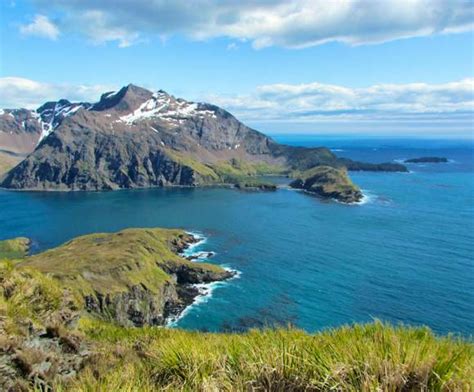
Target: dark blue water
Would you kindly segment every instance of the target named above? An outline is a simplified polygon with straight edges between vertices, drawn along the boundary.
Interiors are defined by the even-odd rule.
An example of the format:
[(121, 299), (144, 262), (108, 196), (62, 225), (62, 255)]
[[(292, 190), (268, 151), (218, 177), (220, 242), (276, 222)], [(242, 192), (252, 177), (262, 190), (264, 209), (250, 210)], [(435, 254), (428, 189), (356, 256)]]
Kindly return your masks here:
[(353, 173), (352, 177), (370, 198), (366, 204), (351, 206), (328, 202), (294, 191), (283, 189), (273, 193), (243, 192), (225, 189), (163, 189), (92, 193), (52, 193), (0, 191), (0, 238), (27, 236), (34, 240), (36, 251), (57, 245), (77, 235), (100, 231), (113, 231), (128, 227), (152, 226), (181, 227), (202, 233), (209, 239), (200, 248), (218, 252), (212, 261), (241, 271), (241, 276), (231, 282), (213, 287), (212, 295), (203, 299), (178, 321), (179, 327), (208, 330), (242, 329), (268, 324), (294, 324), (310, 331), (356, 321), (368, 321), (374, 318), (411, 324), (427, 324), (439, 333), (455, 332), (474, 334), (474, 163), (472, 143), (447, 141), (317, 139), (308, 137), (278, 137), (281, 141), (301, 145), (327, 145), (342, 156), (370, 161), (384, 161), (428, 155), (447, 156), (452, 162), (445, 164), (410, 165), (411, 173)]

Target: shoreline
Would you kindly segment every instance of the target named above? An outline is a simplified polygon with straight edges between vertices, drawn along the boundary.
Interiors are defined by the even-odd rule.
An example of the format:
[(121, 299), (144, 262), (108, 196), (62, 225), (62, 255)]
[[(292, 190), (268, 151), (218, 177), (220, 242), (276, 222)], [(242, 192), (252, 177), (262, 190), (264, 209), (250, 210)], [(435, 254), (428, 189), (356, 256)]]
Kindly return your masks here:
[[(184, 317), (195, 307), (207, 302), (212, 296), (215, 289), (227, 285), (229, 281), (240, 278), (242, 272), (223, 265), (221, 267), (232, 275), (229, 278), (222, 280), (205, 283), (199, 283), (191, 284), (184, 288), (183, 295), (191, 300), (185, 302), (183, 307), (167, 317), (163, 326), (169, 328), (175, 328), (180, 320)], [(209, 259), (206, 257), (198, 257), (203, 254), (215, 256), (217, 252), (206, 250), (195, 250), (207, 242), (207, 237), (198, 232), (186, 231), (186, 234), (190, 235), (196, 241), (190, 243), (183, 249), (178, 252), (178, 255), (194, 263), (206, 262)]]

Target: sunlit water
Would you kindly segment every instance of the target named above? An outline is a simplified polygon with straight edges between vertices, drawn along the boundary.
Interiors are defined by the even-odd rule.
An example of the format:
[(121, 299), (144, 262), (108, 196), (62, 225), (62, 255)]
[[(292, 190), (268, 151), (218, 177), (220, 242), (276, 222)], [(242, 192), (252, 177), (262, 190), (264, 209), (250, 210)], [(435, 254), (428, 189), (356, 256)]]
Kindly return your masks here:
[(203, 297), (175, 324), (182, 328), (209, 330), (238, 330), (256, 326), (290, 323), (311, 331), (331, 326), (377, 318), (397, 322), (428, 325), (439, 333), (456, 332), (471, 335), (474, 331), (474, 164), (472, 144), (434, 141), (381, 140), (352, 141), (345, 139), (324, 140), (305, 137), (279, 137), (282, 142), (301, 145), (329, 145), (338, 155), (369, 161), (386, 161), (430, 155), (448, 157), (452, 162), (444, 164), (409, 165), (411, 173), (351, 173), (352, 177), (368, 197), (366, 204), (349, 206), (322, 200), (297, 191), (281, 189), (275, 192), (245, 192), (227, 189), (163, 189), (86, 193), (20, 192), (0, 191), (0, 238), (26, 236), (33, 239), (35, 252), (52, 247), (80, 234), (102, 231), (113, 231), (128, 227), (180, 227), (200, 233), (208, 239), (194, 251), (211, 250), (217, 253), (210, 261), (241, 271), (237, 279), (208, 288), (210, 295)]

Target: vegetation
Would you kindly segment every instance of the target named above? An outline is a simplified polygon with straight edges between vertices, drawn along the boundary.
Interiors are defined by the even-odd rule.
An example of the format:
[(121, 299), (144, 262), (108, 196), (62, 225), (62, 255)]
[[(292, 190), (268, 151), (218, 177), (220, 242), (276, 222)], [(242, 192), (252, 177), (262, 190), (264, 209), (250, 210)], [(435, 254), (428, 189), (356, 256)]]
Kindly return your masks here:
[(208, 166), (194, 159), (189, 156), (174, 150), (167, 148), (169, 149), (165, 149), (167, 155), (173, 160), (180, 164), (190, 168), (195, 172), (201, 176), (205, 182), (210, 182), (217, 181), (218, 177), (216, 173)]
[(286, 173), (286, 169), (280, 166), (272, 165), (262, 162), (251, 163), (236, 159), (232, 159), (225, 162), (220, 162), (211, 166), (214, 171), (218, 176), (221, 183), (230, 184), (234, 185), (239, 188), (251, 188), (276, 189), (276, 186), (270, 182), (263, 179), (260, 177), (267, 175), (282, 175)]
[(267, 181), (263, 180), (258, 176), (271, 175), (286, 174), (287, 170), (281, 166), (273, 165), (260, 161), (251, 163), (243, 160), (237, 159), (210, 164), (205, 164), (193, 159), (189, 156), (179, 152), (170, 149), (166, 149), (166, 154), (172, 159), (180, 164), (190, 168), (200, 176), (201, 180), (204, 184), (226, 184), (233, 185), (240, 188), (253, 188), (276, 189), (275, 185)]
[(296, 329), (278, 329), (254, 330), (241, 334), (216, 334), (152, 328), (134, 329), (122, 328), (96, 321), (89, 321), (81, 323), (81, 330), (96, 343), (101, 354), (73, 383), (64, 388), (76, 391), (158, 391), (162, 390), (207, 391), (329, 391), (333, 390), (344, 391), (469, 391), (471, 386), (473, 345), (452, 337), (436, 338), (428, 328), (395, 327), (378, 322), (372, 324), (347, 326), (312, 335)]
[[(173, 252), (183, 239), (181, 230), (145, 229), (131, 229), (112, 234), (97, 234), (81, 237), (40, 255), (28, 257), (21, 263), (5, 260), (0, 262), (0, 390), (42, 390), (91, 392), (102, 391), (301, 391), (471, 391), (472, 387), (474, 345), (472, 341), (453, 336), (438, 337), (424, 327), (393, 326), (379, 321), (370, 324), (345, 326), (312, 334), (290, 327), (286, 328), (253, 330), (243, 333), (206, 333), (146, 326), (141, 328), (124, 327), (84, 310), (83, 297), (70, 288), (75, 285), (73, 275), (92, 286), (99, 284), (96, 276), (115, 263), (117, 271), (123, 269), (125, 259), (131, 264), (152, 258), (146, 247), (160, 251), (152, 261), (158, 263), (186, 263)], [(98, 268), (85, 275), (83, 266), (95, 260)]]
[(31, 268), (52, 276), (67, 286), (80, 291), (82, 295), (92, 294), (98, 292), (110, 294), (124, 292), (136, 285), (145, 285), (148, 291), (156, 294), (160, 292), (164, 283), (172, 279), (166, 271), (182, 266), (203, 269), (213, 272), (223, 272), (222, 268), (215, 265), (203, 263), (196, 264), (185, 260), (180, 257), (173, 251), (174, 241), (191, 237), (182, 230), (162, 229), (149, 229), (128, 229), (115, 233), (104, 233), (92, 234), (78, 237), (58, 247), (28, 258), (17, 267), (22, 268)]
[(8, 240), (0, 241), (0, 259), (22, 259), (28, 254), (30, 242), (28, 238), (20, 237)]

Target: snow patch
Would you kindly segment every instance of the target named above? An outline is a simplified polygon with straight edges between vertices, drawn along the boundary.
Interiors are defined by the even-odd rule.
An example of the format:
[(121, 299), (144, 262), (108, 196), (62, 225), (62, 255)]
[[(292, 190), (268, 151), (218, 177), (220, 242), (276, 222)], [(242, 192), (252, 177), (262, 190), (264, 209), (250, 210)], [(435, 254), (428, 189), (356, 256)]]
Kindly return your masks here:
[(152, 118), (155, 119), (159, 119), (177, 125), (192, 117), (196, 117), (203, 119), (207, 117), (216, 118), (216, 115), (214, 111), (210, 110), (200, 109), (198, 104), (175, 98), (163, 92), (159, 91), (154, 93), (152, 97), (141, 105), (133, 112), (127, 115), (120, 117), (120, 121), (130, 125), (136, 122)]
[[(61, 120), (72, 115), (84, 106), (80, 104), (68, 104), (62, 105), (55, 103), (54, 109), (46, 109), (39, 113), (35, 117), (39, 120), (41, 127), (42, 131), (39, 139), (37, 145), (45, 138), (55, 130), (60, 123), (60, 119)], [(48, 121), (43, 120), (48, 117), (50, 117)]]

